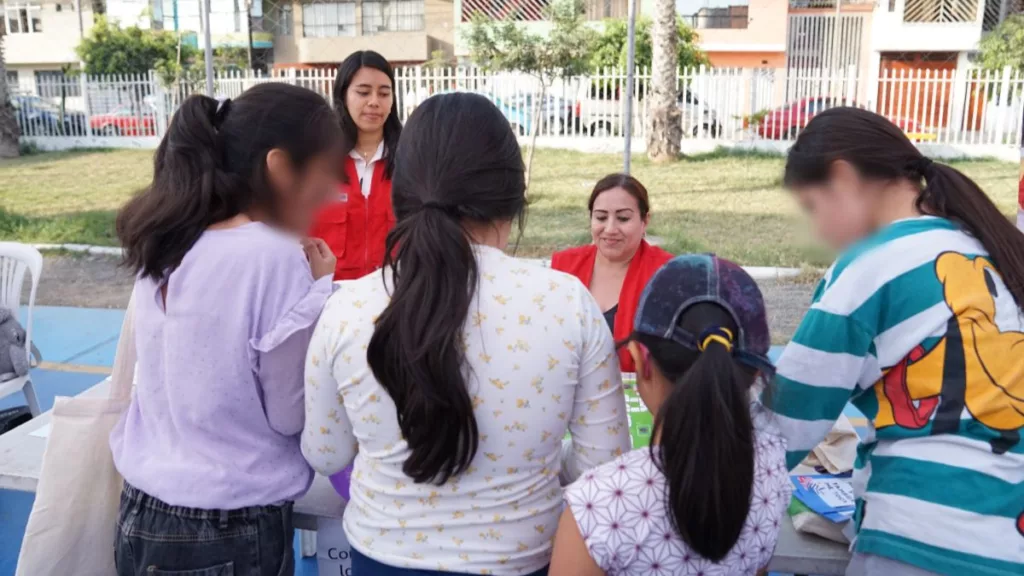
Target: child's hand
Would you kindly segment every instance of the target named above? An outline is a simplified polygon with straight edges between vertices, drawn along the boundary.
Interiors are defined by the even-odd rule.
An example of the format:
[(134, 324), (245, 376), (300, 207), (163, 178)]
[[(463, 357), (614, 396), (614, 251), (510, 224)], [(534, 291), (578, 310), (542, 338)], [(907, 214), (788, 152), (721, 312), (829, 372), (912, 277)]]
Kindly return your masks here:
[(335, 273), (336, 259), (331, 250), (323, 240), (318, 238), (305, 238), (302, 242), (303, 249), (305, 250), (310, 266), (312, 274), (316, 280), (326, 276), (331, 276)]

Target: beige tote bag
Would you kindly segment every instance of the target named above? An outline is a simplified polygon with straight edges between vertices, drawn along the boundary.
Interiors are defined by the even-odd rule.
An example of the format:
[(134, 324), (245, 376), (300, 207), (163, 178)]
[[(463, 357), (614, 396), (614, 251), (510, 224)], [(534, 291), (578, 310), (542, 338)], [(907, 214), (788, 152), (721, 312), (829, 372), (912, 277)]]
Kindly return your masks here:
[(57, 397), (54, 405), (49, 439), (44, 453), (40, 480), (18, 560), (16, 576), (74, 575), (79, 576), (110, 576), (116, 574), (113, 549), (122, 480), (113, 463), (109, 439), (112, 430), (129, 404), (136, 360), (133, 314), (135, 297), (133, 293), (126, 312), (116, 353), (108, 397)]

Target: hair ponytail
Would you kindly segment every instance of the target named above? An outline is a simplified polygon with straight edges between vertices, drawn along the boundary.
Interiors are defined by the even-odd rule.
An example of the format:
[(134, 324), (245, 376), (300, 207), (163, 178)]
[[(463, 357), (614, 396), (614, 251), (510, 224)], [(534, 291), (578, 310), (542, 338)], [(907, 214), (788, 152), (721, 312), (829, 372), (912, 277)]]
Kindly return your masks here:
[(457, 220), (440, 210), (425, 208), (398, 223), (388, 236), (386, 253), (394, 255), (391, 266), (394, 287), (389, 305), (378, 318), (367, 351), (368, 360), (375, 377), (389, 393), (398, 408), (398, 421), (411, 452), (403, 467), (404, 473), (418, 483), (433, 482), (441, 484), (464, 470), (476, 452), (479, 434), (462, 368), (465, 357), (462, 346), (462, 328), (468, 316), (471, 296), (476, 290), (478, 271), (472, 247)]
[(418, 107), (404, 129), (396, 151), (391, 199), (398, 222), (387, 238), (385, 264), (391, 275), (391, 300), (377, 320), (367, 351), (367, 361), (377, 381), (384, 387), (396, 405), (398, 422), (411, 453), (402, 467), (405, 474), (418, 483), (442, 483), (466, 470), (475, 455), (480, 438), (467, 382), (469, 371), (465, 360), (463, 333), (478, 283), (478, 262), (466, 226), (481, 227), (520, 219), (525, 207), (525, 185), (521, 152), (511, 127), (494, 105), (477, 94), (448, 94), (431, 98)]
[[(671, 341), (637, 334), (633, 338), (647, 347), (661, 372), (673, 382), (672, 390), (658, 411), (652, 436), (658, 443), (651, 446), (652, 457), (664, 475), (668, 486), (666, 508), (670, 510), (675, 528), (686, 544), (703, 557), (715, 562), (724, 558), (739, 539), (749, 512), (755, 467), (754, 431), (750, 408), (750, 389), (755, 377), (751, 369), (737, 363), (726, 344), (712, 340), (701, 353), (687, 349)], [(679, 325), (690, 333), (699, 334), (711, 327), (724, 327), (736, 334), (737, 330), (732, 318), (724, 308), (712, 303), (695, 304), (680, 317)]]
[(1024, 306), (1024, 234), (1000, 212), (996, 206), (975, 182), (958, 170), (948, 165), (932, 161), (922, 156), (923, 162), (920, 172), (925, 181), (925, 186), (918, 200), (918, 208), (923, 212), (947, 218), (959, 224), (979, 240), (988, 252), (1008, 289), (1012, 294), (1018, 306)]
[(214, 222), (228, 218), (245, 209), (239, 194), (240, 181), (219, 170), (221, 153), (216, 127), (218, 101), (205, 96), (195, 95), (185, 100), (173, 117), (155, 155), (153, 184), (143, 193), (130, 200), (121, 210), (116, 221), (117, 234), (125, 249), (125, 263), (129, 268), (145, 277), (158, 278), (177, 265), (206, 228)]
[(789, 187), (821, 184), (828, 181), (832, 164), (839, 160), (849, 162), (866, 178), (881, 180), (905, 179), (916, 183), (925, 182), (916, 205), (922, 213), (947, 218), (957, 223), (979, 240), (988, 252), (1019, 307), (1024, 305), (1024, 235), (999, 210), (975, 182), (953, 167), (935, 162), (924, 156), (898, 127), (880, 115), (859, 108), (839, 107), (818, 113), (801, 132), (788, 154), (783, 182)]
[(266, 83), (250, 88), (236, 100), (218, 101), (203, 95), (193, 95), (186, 99), (175, 113), (155, 155), (153, 182), (121, 209), (116, 221), (117, 234), (125, 250), (125, 265), (136, 274), (157, 279), (177, 267), (186, 254), (209, 226), (247, 211), (256, 205), (271, 209), (275, 193), (266, 178), (266, 156), (273, 149), (283, 149), (297, 168), (301, 168), (310, 157), (341, 145), (341, 133), (330, 107), (322, 97), (306, 89), (279, 83)]

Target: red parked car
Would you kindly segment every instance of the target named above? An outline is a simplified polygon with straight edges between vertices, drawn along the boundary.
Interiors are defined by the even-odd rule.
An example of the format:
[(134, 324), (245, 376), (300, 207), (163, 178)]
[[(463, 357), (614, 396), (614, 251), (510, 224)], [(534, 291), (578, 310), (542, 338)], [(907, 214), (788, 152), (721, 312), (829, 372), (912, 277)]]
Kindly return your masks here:
[(90, 126), (94, 134), (105, 136), (157, 136), (156, 112), (147, 102), (137, 106), (129, 104), (121, 105), (110, 113), (95, 115), (90, 118)]
[[(757, 134), (764, 138), (776, 140), (781, 139), (795, 139), (798, 134), (818, 112), (831, 108), (849, 105), (856, 107), (856, 103), (847, 104), (845, 100), (827, 97), (813, 97), (799, 100), (768, 112), (757, 126)], [(887, 118), (903, 130), (912, 140), (925, 140), (934, 139), (934, 134), (925, 133), (916, 121), (905, 118)]]

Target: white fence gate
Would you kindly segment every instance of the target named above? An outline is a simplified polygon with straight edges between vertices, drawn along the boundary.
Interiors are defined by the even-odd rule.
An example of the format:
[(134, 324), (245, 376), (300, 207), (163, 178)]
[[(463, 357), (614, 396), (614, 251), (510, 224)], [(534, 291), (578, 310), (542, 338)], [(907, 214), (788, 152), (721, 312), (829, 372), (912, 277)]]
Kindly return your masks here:
[[(996, 149), (1014, 150), (1021, 140), (1024, 111), (1024, 72), (1018, 70), (986, 71), (980, 70), (883, 72), (879, 78), (863, 78), (853, 69), (835, 74), (819, 70), (704, 68), (680, 70), (679, 85), (684, 139), (719, 144), (774, 144), (790, 142), (816, 113), (833, 106), (856, 105), (877, 112), (899, 125), (914, 141), (949, 146), (966, 154)], [(624, 70), (605, 70), (587, 76), (567, 78), (544, 88), (539, 123), (534, 127), (533, 103), (543, 90), (537, 78), (525, 74), (493, 73), (470, 67), (446, 68), (403, 67), (396, 70), (396, 109), (403, 122), (419, 103), (434, 93), (469, 90), (489, 96), (524, 138), (536, 128), (541, 145), (619, 151), (623, 135), (626, 81)], [(64, 79), (39, 79), (11, 88), (24, 140), (46, 149), (81, 147), (155, 147), (165, 131), (171, 115), (184, 98), (203, 89), (203, 78), (183, 78), (166, 84), (155, 72), (132, 76), (80, 76)], [(332, 100), (335, 70), (280, 70), (269, 76), (237, 72), (217, 74), (215, 88), (217, 97), (235, 97), (259, 82), (285, 82), (311, 89)], [(640, 68), (635, 75), (633, 137), (642, 142), (646, 132), (651, 73)]]

